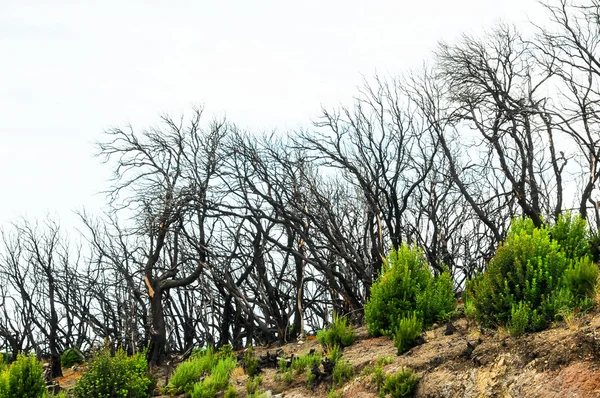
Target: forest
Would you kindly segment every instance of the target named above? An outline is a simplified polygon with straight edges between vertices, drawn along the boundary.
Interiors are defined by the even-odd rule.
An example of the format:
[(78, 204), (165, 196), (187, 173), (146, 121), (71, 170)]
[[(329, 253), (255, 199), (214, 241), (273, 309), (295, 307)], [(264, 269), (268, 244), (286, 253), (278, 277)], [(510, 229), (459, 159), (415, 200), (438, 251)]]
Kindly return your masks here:
[(161, 365), (169, 355), (201, 347), (245, 347), (250, 344), (284, 343), (330, 326), (335, 313), (355, 323), (364, 322), (365, 306), (390, 252), (406, 247), (420, 248), (434, 276), (449, 272), (457, 297), (473, 278), (485, 271), (516, 217), (527, 217), (535, 228), (555, 224), (567, 211), (588, 221), (592, 254), (600, 251), (600, 197), (595, 194), (600, 176), (600, 55), (600, 3), (594, 0), (579, 6), (560, 0), (539, 6), (549, 20), (526, 34), (509, 24), (500, 23), (480, 35), (464, 35), (453, 43), (441, 42), (426, 66), (394, 76), (376, 76), (365, 80), (349, 105), (323, 110), (310, 126), (296, 131), (260, 132), (243, 130), (226, 118), (215, 118), (196, 107), (184, 116), (163, 115), (155, 125), (139, 131), (127, 126), (107, 130), (97, 145), (95, 154), (112, 172), (105, 214), (79, 211), (79, 227), (66, 231), (56, 219), (31, 220), (23, 218), (0, 229), (0, 351), (12, 354), (34, 352), (38, 357), (50, 357), (53, 377), (60, 374), (60, 354), (71, 347), (85, 351), (107, 341), (131, 354), (145, 352), (149, 365)]

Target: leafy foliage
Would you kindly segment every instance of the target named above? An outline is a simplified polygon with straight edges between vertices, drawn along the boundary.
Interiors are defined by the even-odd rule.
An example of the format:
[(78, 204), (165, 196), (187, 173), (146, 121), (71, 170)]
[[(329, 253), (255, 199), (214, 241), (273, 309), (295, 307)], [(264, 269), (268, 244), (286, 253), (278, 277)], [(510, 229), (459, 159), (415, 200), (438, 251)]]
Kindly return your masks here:
[(257, 375), (259, 371), (258, 363), (259, 363), (258, 359), (253, 356), (253, 349), (251, 344), (247, 350), (244, 354), (244, 367), (246, 372), (249, 377), (253, 377)]
[(400, 355), (409, 350), (415, 340), (422, 332), (422, 322), (413, 311), (413, 314), (401, 318), (395, 331), (394, 336), (394, 344), (397, 349), (397, 354)]
[(210, 348), (209, 349), (197, 352), (189, 359), (178, 366), (173, 373), (168, 385), (166, 387), (166, 392), (170, 394), (180, 394), (190, 391), (195, 383), (200, 381), (204, 375), (208, 375), (215, 366), (218, 360)]
[(294, 357), (292, 361), (291, 368), (293, 370), (298, 374), (302, 373), (307, 369), (311, 369), (314, 364), (319, 364), (321, 361), (321, 356), (315, 353), (313, 354), (306, 354), (298, 357)]
[(336, 345), (343, 348), (353, 344), (355, 339), (355, 334), (352, 326), (348, 325), (348, 321), (346, 317), (341, 317), (336, 314), (334, 314), (332, 323), (329, 328), (322, 330), (317, 333), (317, 340), (323, 347), (327, 348)]
[(75, 348), (69, 348), (64, 351), (61, 355), (61, 364), (63, 368), (70, 368), (75, 365), (83, 363), (83, 355)]
[(384, 393), (390, 394), (392, 398), (408, 397), (412, 397), (414, 394), (419, 381), (416, 375), (414, 375), (410, 369), (403, 369), (396, 373), (386, 376), (386, 380), (383, 389)]
[(96, 354), (89, 364), (88, 369), (79, 380), (74, 389), (75, 397), (80, 398), (140, 398), (150, 396), (154, 382), (150, 374), (144, 352), (130, 357), (120, 348), (112, 357), (109, 350), (105, 349)]
[(354, 370), (352, 366), (348, 361), (339, 359), (336, 363), (332, 372), (334, 386), (342, 386), (351, 379), (354, 375)]
[(248, 395), (250, 395), (255, 394), (258, 390), (258, 389), (262, 384), (263, 380), (263, 376), (256, 376), (252, 377), (249, 377), (245, 384), (245, 387)]
[(543, 329), (552, 321), (559, 312), (590, 305), (598, 275), (598, 267), (592, 262), (590, 248), (584, 220), (567, 214), (560, 217), (555, 226), (535, 228), (531, 220), (526, 218), (514, 219), (505, 241), (498, 249), (495, 256), (489, 263), (486, 271), (468, 283), (466, 298), (477, 321), (484, 327), (506, 325), (513, 335), (517, 336), (527, 331), (535, 331)]
[(416, 311), (418, 318), (427, 326), (438, 320), (447, 319), (455, 308), (455, 302), (452, 279), (448, 272), (434, 278), (429, 268), (422, 253), (418, 250), (403, 244), (398, 250), (390, 253), (380, 275), (377, 282), (371, 287), (371, 296), (365, 307), (365, 316), (369, 333), (374, 336), (385, 335), (390, 335), (398, 328), (398, 322)]
[(228, 386), (231, 373), (237, 364), (235, 357), (228, 357), (223, 359), (219, 359), (217, 363), (211, 371), (209, 375), (200, 382), (194, 384), (190, 394), (190, 398), (213, 398), (221, 391), (225, 390)]
[(15, 362), (4, 369), (0, 375), (0, 398), (36, 398), (45, 397), (46, 393), (45, 384), (43, 378), (43, 371), (42, 364), (33, 356), (25, 356), (19, 354)]

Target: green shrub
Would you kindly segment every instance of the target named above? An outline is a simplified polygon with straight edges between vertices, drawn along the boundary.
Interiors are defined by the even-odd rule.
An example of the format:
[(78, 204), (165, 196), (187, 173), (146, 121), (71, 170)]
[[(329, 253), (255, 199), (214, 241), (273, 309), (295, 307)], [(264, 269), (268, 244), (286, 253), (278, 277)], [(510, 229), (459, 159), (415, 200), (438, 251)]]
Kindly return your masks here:
[(208, 376), (204, 378), (201, 382), (195, 383), (190, 394), (191, 398), (213, 398), (220, 392), (226, 389), (229, 383), (229, 378), (233, 370), (237, 364), (235, 357), (227, 357), (223, 359), (219, 359), (217, 363), (213, 368)]
[(258, 374), (259, 370), (259, 363), (258, 358), (253, 357), (253, 349), (251, 344), (247, 350), (244, 354), (244, 366), (246, 373), (250, 378)]
[(313, 364), (320, 364), (321, 360), (321, 355), (314, 353), (316, 354), (306, 354), (299, 357), (294, 357), (292, 361), (291, 368), (298, 374), (304, 372), (307, 368), (310, 369), (312, 368)]
[(592, 237), (588, 232), (586, 221), (579, 216), (573, 215), (569, 212), (565, 212), (559, 216), (557, 221), (554, 225), (550, 227), (550, 232), (553, 239), (558, 242), (568, 259), (578, 259), (584, 257), (591, 257), (592, 256), (590, 241)]
[(61, 355), (61, 366), (64, 368), (70, 368), (75, 365), (78, 365), (84, 362), (84, 357), (82, 353), (78, 349), (74, 348), (69, 348), (64, 351)]
[(428, 283), (423, 290), (416, 293), (416, 308), (423, 317), (423, 324), (429, 326), (436, 322), (449, 320), (456, 307), (456, 301), (454, 293), (453, 281), (449, 272), (445, 272), (437, 277), (433, 277), (429, 278)]
[(583, 257), (573, 262), (569, 268), (565, 271), (563, 279), (563, 286), (572, 293), (573, 296), (576, 301), (580, 301), (593, 295), (598, 278), (598, 266), (592, 262), (591, 258), (587, 257)]
[(531, 220), (526, 218), (514, 219), (505, 241), (499, 247), (494, 257), (490, 262), (485, 272), (468, 282), (466, 292), (466, 302), (473, 307), (468, 310), (482, 326), (507, 326), (513, 335), (519, 335), (527, 331), (537, 331), (546, 328), (559, 312), (591, 306), (591, 298), (598, 275), (597, 265), (593, 264), (584, 221), (568, 214), (560, 217), (555, 226), (536, 228)]
[(334, 387), (332, 387), (330, 391), (327, 394), (327, 398), (342, 398), (343, 396), (343, 392), (341, 391), (336, 391)]
[(294, 375), (292, 371), (290, 370), (289, 370), (283, 373), (283, 381), (288, 385), (292, 383), (293, 381)]
[(397, 349), (397, 355), (400, 355), (408, 351), (417, 337), (422, 333), (422, 322), (413, 311), (411, 315), (401, 318), (396, 329), (393, 337), (394, 339), (394, 344)]
[(225, 359), (230, 357), (234, 355), (233, 353), (233, 349), (231, 344), (224, 344), (224, 345), (220, 347), (214, 355), (217, 359)]
[(333, 381), (334, 386), (338, 386), (338, 387), (343, 385), (351, 379), (354, 375), (354, 370), (349, 362), (345, 360), (338, 360), (335, 365), (332, 373)]
[(525, 332), (529, 325), (530, 317), (530, 311), (526, 304), (520, 301), (518, 305), (514, 305), (511, 309), (511, 317), (508, 326), (509, 333), (514, 337), (519, 337)]
[(393, 362), (393, 358), (389, 356), (386, 356), (382, 357), (378, 357), (376, 361), (376, 365), (379, 366), (384, 366), (392, 363)]
[(412, 397), (415, 393), (418, 382), (417, 376), (413, 374), (411, 370), (407, 369), (403, 369), (398, 372), (387, 376), (383, 390), (386, 394), (390, 394), (392, 398), (407, 397)]
[(455, 301), (452, 280), (449, 274), (445, 273), (437, 277), (433, 276), (421, 251), (403, 244), (398, 250), (390, 253), (378, 279), (372, 286), (371, 295), (365, 306), (365, 316), (369, 333), (374, 336), (385, 335), (391, 335), (397, 327), (399, 320), (416, 311), (419, 318), (423, 321), (425, 326), (430, 326), (434, 321), (447, 319), (455, 308)]
[(382, 366), (377, 366), (374, 370), (371, 379), (371, 383), (373, 383), (376, 387), (378, 392), (385, 394), (383, 388), (384, 387), (386, 378), (385, 373)]
[(216, 365), (218, 361), (210, 348), (206, 350), (197, 352), (188, 360), (179, 364), (173, 373), (169, 382), (165, 389), (165, 391), (169, 394), (175, 395), (190, 391), (195, 383), (199, 382), (203, 377), (209, 374)]
[(238, 397), (237, 391), (233, 385), (229, 385), (224, 395), (224, 398), (237, 398), (237, 395)]
[(317, 340), (323, 347), (327, 348), (336, 345), (343, 348), (353, 344), (355, 339), (355, 334), (353, 328), (348, 324), (348, 320), (344, 317), (340, 317), (336, 314), (334, 314), (332, 323), (329, 328), (322, 330), (317, 333)]
[(144, 353), (139, 353), (130, 357), (121, 349), (117, 350), (113, 358), (110, 354), (110, 350), (105, 349), (97, 353), (95, 357), (88, 363), (88, 369), (79, 380), (74, 389), (75, 397), (80, 398), (137, 398), (148, 397), (152, 391), (153, 383)]
[(43, 368), (41, 363), (33, 356), (25, 356), (19, 354), (15, 362), (4, 369), (0, 375), (0, 398), (40, 398), (46, 396), (46, 389), (43, 377)]
[(330, 350), (327, 356), (328, 359), (335, 363), (342, 357), (343, 353), (342, 349), (337, 345), (333, 345)]
[(316, 375), (314, 375), (311, 368), (310, 367), (306, 370), (307, 388), (308, 388), (312, 390), (313, 388), (313, 384), (316, 378)]
[(289, 363), (287, 359), (282, 357), (283, 358), (280, 358), (278, 365), (280, 374), (281, 373), (285, 373), (288, 370), (291, 365), (291, 363), (290, 361)]
[(249, 377), (245, 384), (245, 387), (248, 395), (251, 395), (256, 393), (258, 389), (262, 384), (263, 380), (263, 376), (255, 376), (253, 377)]

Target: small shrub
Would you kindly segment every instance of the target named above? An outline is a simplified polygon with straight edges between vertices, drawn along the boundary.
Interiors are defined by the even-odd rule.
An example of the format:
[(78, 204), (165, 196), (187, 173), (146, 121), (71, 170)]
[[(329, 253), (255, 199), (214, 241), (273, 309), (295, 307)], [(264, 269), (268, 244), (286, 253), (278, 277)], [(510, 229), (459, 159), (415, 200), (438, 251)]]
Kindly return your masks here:
[(71, 368), (72, 366), (81, 364), (84, 360), (84, 356), (78, 349), (74, 348), (69, 348), (64, 351), (61, 355), (61, 366), (64, 368)]
[(577, 259), (565, 272), (563, 278), (563, 286), (571, 292), (575, 300), (579, 302), (593, 295), (598, 278), (598, 266), (592, 262), (591, 258), (587, 257)]
[(229, 383), (229, 378), (237, 363), (235, 357), (228, 357), (223, 359), (219, 359), (216, 365), (212, 369), (209, 375), (200, 382), (194, 384), (190, 394), (190, 398), (213, 398), (220, 392), (226, 389)]
[(345, 360), (338, 360), (335, 365), (332, 373), (334, 386), (342, 386), (351, 379), (354, 375), (354, 370), (349, 362)]
[(233, 385), (229, 385), (224, 395), (224, 398), (237, 398), (238, 396), (237, 391)]
[(425, 326), (429, 326), (435, 321), (447, 319), (455, 309), (455, 300), (451, 276), (447, 272), (438, 277), (434, 277), (427, 264), (421, 251), (412, 248), (407, 245), (402, 245), (398, 250), (390, 253), (378, 279), (372, 286), (371, 295), (365, 306), (365, 317), (369, 333), (374, 336), (385, 335), (392, 335), (397, 328), (399, 320), (416, 311), (418, 316)]
[(260, 386), (261, 386), (263, 381), (263, 377), (261, 376), (255, 376), (253, 377), (249, 377), (245, 384), (245, 387), (248, 395), (255, 394)]
[(348, 324), (348, 320), (344, 317), (340, 317), (336, 314), (334, 314), (332, 323), (329, 328), (322, 330), (317, 333), (317, 340), (323, 347), (328, 348), (336, 345), (343, 348), (353, 344), (355, 339), (355, 334), (353, 328)]
[(456, 308), (456, 302), (452, 277), (449, 272), (445, 272), (437, 277), (432, 277), (428, 278), (428, 283), (423, 290), (416, 293), (416, 309), (423, 317), (422, 321), (425, 325), (429, 326), (438, 321), (448, 321)]
[(43, 377), (43, 368), (41, 362), (36, 359), (35, 356), (25, 356), (19, 354), (15, 362), (3, 370), (0, 376), (0, 397), (13, 398), (40, 398), (46, 396), (46, 389)]
[(371, 383), (375, 385), (377, 390), (381, 395), (381, 393), (385, 394), (383, 388), (385, 384), (386, 376), (382, 366), (377, 366), (374, 370), (374, 371), (371, 378)]
[(337, 345), (332, 345), (328, 355), (328, 359), (335, 363), (342, 357), (343, 353), (341, 348)]
[(312, 390), (314, 386), (314, 382), (316, 377), (317, 376), (313, 374), (311, 367), (310, 367), (306, 370), (307, 388), (308, 388)]
[(139, 353), (130, 357), (121, 349), (117, 350), (114, 357), (111, 357), (109, 350), (105, 349), (99, 352), (88, 364), (88, 369), (78, 381), (74, 389), (75, 397), (80, 398), (139, 398), (148, 397), (152, 391), (153, 383), (144, 353)]
[(393, 362), (393, 358), (389, 356), (383, 356), (385, 357), (381, 357), (377, 358), (376, 363), (377, 366), (384, 366), (392, 363)]
[(223, 346), (219, 347), (216, 353), (214, 354), (217, 359), (225, 359), (230, 357), (234, 355), (233, 353), (233, 349), (231, 345), (232, 344), (224, 344)]
[(283, 373), (283, 379), (284, 383), (288, 385), (292, 383), (293, 381), (294, 375), (292, 371), (290, 370), (289, 370)]
[(398, 325), (394, 334), (394, 344), (397, 349), (397, 355), (400, 355), (408, 351), (417, 337), (422, 333), (422, 324), (414, 311), (412, 314), (406, 317), (402, 317), (398, 323)]
[(578, 217), (573, 217), (568, 213), (560, 216), (554, 226), (536, 228), (531, 220), (526, 218), (514, 219), (506, 239), (500, 246), (484, 273), (469, 282), (466, 291), (466, 303), (474, 307), (468, 311), (473, 313), (477, 321), (484, 327), (493, 327), (506, 326), (514, 337), (528, 331), (538, 331), (544, 329), (562, 312), (588, 308), (594, 304), (592, 299), (598, 275), (598, 269), (591, 259), (591, 253), (585, 221)]
[(411, 397), (414, 395), (418, 382), (418, 378), (408, 369), (403, 369), (394, 374), (387, 375), (383, 390), (386, 394), (390, 394), (392, 398)]
[(258, 359), (253, 356), (253, 349), (251, 344), (247, 350), (244, 354), (244, 367), (247, 375), (250, 377), (256, 376), (259, 372), (259, 363)]
[(343, 396), (343, 392), (341, 391), (337, 391), (333, 386), (330, 391), (327, 394), (327, 398), (342, 398)]
[(179, 364), (173, 373), (169, 382), (164, 391), (169, 394), (175, 395), (190, 391), (195, 383), (199, 382), (203, 377), (209, 374), (216, 365), (218, 361), (211, 349), (196, 352), (191, 358), (186, 361)]
[(558, 219), (554, 225), (550, 227), (550, 232), (553, 239), (558, 242), (566, 257), (572, 259), (578, 259), (592, 256), (592, 252), (590, 243), (593, 237), (588, 233), (586, 220), (577, 215), (572, 215), (569, 211), (559, 215)]
[(512, 307), (511, 312), (511, 317), (509, 322), (507, 326), (510, 334), (514, 337), (519, 337), (525, 332), (528, 327), (530, 320), (530, 311), (528, 307), (523, 302), (519, 302), (519, 304)]
[(308, 369), (312, 368), (313, 364), (319, 364), (321, 361), (321, 355), (314, 353), (316, 354), (306, 354), (299, 357), (295, 357), (292, 361), (291, 368), (298, 374), (304, 372), (308, 367)]
[(279, 373), (285, 373), (291, 365), (291, 362), (288, 362), (288, 359), (281, 357), (278, 363)]

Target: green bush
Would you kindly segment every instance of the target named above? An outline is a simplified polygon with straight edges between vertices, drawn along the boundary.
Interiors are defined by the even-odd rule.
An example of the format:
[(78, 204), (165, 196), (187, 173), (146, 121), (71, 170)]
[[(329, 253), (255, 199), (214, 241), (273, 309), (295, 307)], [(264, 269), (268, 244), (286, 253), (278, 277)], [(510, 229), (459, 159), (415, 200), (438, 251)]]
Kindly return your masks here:
[(371, 295), (365, 306), (365, 316), (369, 333), (374, 336), (385, 335), (391, 335), (397, 327), (399, 320), (416, 311), (424, 326), (430, 326), (433, 322), (448, 318), (455, 308), (455, 302), (452, 279), (448, 272), (434, 278), (421, 251), (403, 244), (398, 250), (390, 253), (378, 279), (372, 286)]
[(570, 259), (578, 259), (584, 257), (591, 257), (591, 247), (590, 242), (592, 238), (588, 232), (586, 221), (579, 216), (572, 215), (569, 211), (560, 215), (557, 221), (550, 229), (552, 238), (558, 243), (564, 252), (566, 257)]
[(262, 384), (263, 380), (263, 376), (255, 376), (253, 377), (249, 377), (246, 382), (245, 385), (246, 390), (248, 395), (250, 395), (255, 394), (258, 390), (258, 389)]
[(341, 358), (343, 354), (343, 350), (337, 345), (333, 345), (330, 349), (330, 350), (327, 356), (328, 359), (335, 363)]
[(213, 398), (220, 392), (226, 389), (229, 384), (229, 378), (233, 370), (237, 364), (235, 357), (227, 357), (223, 359), (219, 359), (215, 366), (212, 369), (209, 375), (200, 382), (194, 384), (190, 394), (191, 398)]
[(106, 349), (97, 353), (95, 357), (88, 363), (88, 369), (79, 380), (74, 389), (75, 397), (80, 398), (140, 398), (150, 396), (153, 388), (153, 380), (150, 374), (144, 353), (139, 353), (130, 357), (121, 349), (117, 350), (114, 356), (110, 356), (110, 351)]
[(253, 357), (253, 350), (252, 345), (250, 345), (244, 355), (244, 366), (246, 373), (250, 378), (257, 375), (259, 371), (259, 363), (258, 358)]
[(338, 386), (338, 387), (343, 385), (351, 379), (354, 375), (354, 370), (349, 362), (345, 360), (338, 360), (335, 365), (332, 373), (333, 381), (334, 386)]
[(386, 376), (386, 380), (383, 389), (384, 393), (390, 394), (392, 398), (409, 397), (414, 396), (418, 382), (417, 376), (413, 374), (411, 370), (407, 369), (403, 369), (396, 373)]
[(530, 311), (526, 304), (520, 301), (518, 305), (514, 305), (511, 309), (511, 316), (510, 320), (508, 324), (508, 329), (510, 333), (513, 337), (519, 337), (525, 332), (529, 325), (530, 317)]
[(208, 375), (218, 362), (218, 360), (210, 348), (206, 350), (197, 352), (188, 360), (179, 364), (173, 373), (169, 382), (165, 389), (166, 393), (174, 395), (190, 391), (195, 383), (201, 381), (202, 377)]
[(374, 370), (371, 379), (371, 383), (372, 383), (376, 386), (377, 390), (380, 394), (380, 395), (384, 395), (385, 394), (383, 389), (384, 387), (386, 378), (385, 373), (382, 366), (377, 366)]
[(61, 355), (61, 366), (64, 368), (70, 368), (75, 365), (83, 363), (84, 359), (83, 355), (78, 349), (74, 348), (69, 348), (64, 351)]
[(237, 395), (237, 391), (234, 386), (230, 385), (229, 385), (224, 395), (224, 398), (237, 398), (238, 394)]
[(313, 388), (313, 384), (316, 378), (316, 375), (314, 375), (311, 368), (310, 367), (306, 370), (307, 388), (312, 390)]
[(393, 336), (394, 340), (394, 344), (397, 349), (397, 355), (400, 355), (408, 351), (417, 337), (422, 333), (422, 323), (414, 311), (412, 314), (401, 318)]
[(593, 295), (598, 278), (598, 266), (592, 262), (591, 257), (583, 257), (573, 262), (569, 268), (565, 271), (563, 279), (563, 286), (569, 291), (570, 291), (576, 301), (580, 301)]
[(293, 370), (298, 374), (303, 372), (307, 369), (311, 369), (314, 363), (320, 364), (321, 360), (321, 356), (315, 353), (313, 354), (306, 354), (299, 357), (294, 357), (292, 361), (291, 368)]
[(323, 347), (328, 348), (336, 345), (343, 348), (353, 344), (355, 339), (355, 334), (353, 328), (348, 323), (347, 318), (338, 316), (337, 314), (334, 314), (332, 323), (329, 328), (322, 330), (317, 333), (317, 340)]
[(546, 328), (559, 312), (589, 306), (598, 274), (597, 266), (593, 264), (584, 221), (568, 214), (560, 217), (555, 226), (536, 228), (531, 220), (526, 218), (514, 219), (505, 241), (499, 247), (494, 257), (490, 262), (485, 272), (468, 282), (466, 292), (466, 302), (470, 304), (469, 312), (473, 312), (476, 320), (484, 327), (497, 326), (507, 326), (513, 335), (519, 335), (527, 331), (537, 331)]
[(46, 389), (43, 377), (43, 368), (41, 363), (33, 356), (25, 356), (18, 354), (16, 361), (2, 371), (0, 375), (0, 398), (40, 398), (46, 396)]

